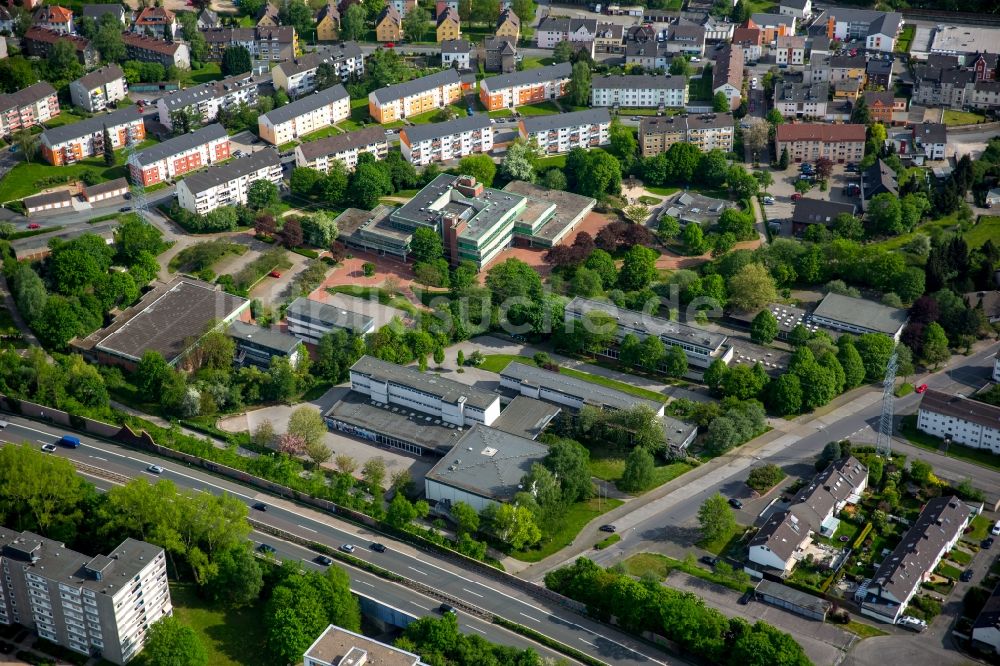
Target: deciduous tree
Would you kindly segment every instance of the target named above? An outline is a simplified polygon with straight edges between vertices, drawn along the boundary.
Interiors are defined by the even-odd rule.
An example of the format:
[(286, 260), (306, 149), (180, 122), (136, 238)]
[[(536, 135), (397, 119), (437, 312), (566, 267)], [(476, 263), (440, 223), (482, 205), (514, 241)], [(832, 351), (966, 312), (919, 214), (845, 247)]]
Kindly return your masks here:
[(167, 664), (179, 666), (208, 666), (208, 654), (194, 630), (182, 624), (180, 620), (173, 616), (166, 616), (151, 625), (138, 661), (149, 666), (159, 666)]
[(729, 538), (735, 533), (737, 525), (734, 515), (725, 498), (718, 492), (706, 499), (699, 509), (698, 516), (702, 537), (705, 541), (718, 543)]

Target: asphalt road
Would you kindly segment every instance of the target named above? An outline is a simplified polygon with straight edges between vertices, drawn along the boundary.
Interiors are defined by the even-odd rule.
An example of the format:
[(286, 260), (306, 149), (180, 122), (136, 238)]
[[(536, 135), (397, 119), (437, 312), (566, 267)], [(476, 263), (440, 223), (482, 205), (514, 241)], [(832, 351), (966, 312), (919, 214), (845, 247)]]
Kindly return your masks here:
[[(624, 634), (602, 625), (558, 604), (540, 601), (517, 588), (464, 569), (431, 553), (422, 552), (391, 538), (314, 511), (177, 463), (89, 437), (81, 436), (82, 445), (79, 449), (59, 448), (55, 454), (104, 470), (129, 477), (142, 477), (152, 481), (161, 478), (169, 479), (181, 487), (200, 489), (215, 494), (228, 493), (250, 505), (264, 501), (268, 506), (266, 511), (251, 510), (254, 520), (335, 548), (349, 542), (357, 546), (354, 555), (409, 579), (431, 586), (446, 595), (534, 629), (610, 664), (681, 663)], [(37, 423), (15, 416), (8, 416), (9, 425), (0, 435), (1, 441), (39, 445), (57, 442), (63, 433), (58, 426)], [(372, 596), (379, 596), (386, 590), (399, 587), (373, 577), (368, 582), (375, 586)], [(406, 598), (411, 609), (431, 613), (436, 604)], [(389, 549), (384, 553), (376, 553), (368, 548), (373, 541), (383, 542)], [(266, 535), (262, 540), (284, 550), (292, 547)], [(151, 474), (146, 468), (154, 462), (165, 469), (162, 475)], [(471, 618), (462, 613), (463, 624)], [(293, 555), (302, 558), (305, 550)]]

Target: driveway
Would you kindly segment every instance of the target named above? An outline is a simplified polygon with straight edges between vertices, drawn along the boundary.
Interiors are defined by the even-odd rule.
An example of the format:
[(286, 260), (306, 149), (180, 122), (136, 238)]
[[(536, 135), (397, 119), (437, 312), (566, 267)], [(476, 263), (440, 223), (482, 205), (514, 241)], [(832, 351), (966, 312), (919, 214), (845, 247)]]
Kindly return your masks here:
[[(769, 221), (791, 220), (795, 202), (791, 198), (796, 192), (794, 185), (800, 174), (800, 166), (791, 163), (786, 171), (777, 170), (772, 172), (775, 181), (768, 190), (775, 200), (774, 204), (763, 207), (764, 214)], [(850, 183), (860, 183), (860, 174), (846, 171), (845, 165), (835, 165), (826, 191), (822, 191), (818, 185), (813, 187), (802, 196), (806, 198), (849, 203), (860, 206), (860, 199), (856, 196), (852, 197), (844, 194), (844, 187)]]

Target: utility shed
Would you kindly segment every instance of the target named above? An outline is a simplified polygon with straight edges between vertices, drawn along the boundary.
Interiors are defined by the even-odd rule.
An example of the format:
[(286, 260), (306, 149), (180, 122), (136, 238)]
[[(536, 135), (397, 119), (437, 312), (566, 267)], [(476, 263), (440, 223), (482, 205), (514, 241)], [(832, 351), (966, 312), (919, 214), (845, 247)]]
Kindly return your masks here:
[(758, 584), (755, 590), (756, 595), (759, 600), (811, 619), (823, 622), (832, 607), (832, 603), (823, 599), (776, 582), (764, 579)]

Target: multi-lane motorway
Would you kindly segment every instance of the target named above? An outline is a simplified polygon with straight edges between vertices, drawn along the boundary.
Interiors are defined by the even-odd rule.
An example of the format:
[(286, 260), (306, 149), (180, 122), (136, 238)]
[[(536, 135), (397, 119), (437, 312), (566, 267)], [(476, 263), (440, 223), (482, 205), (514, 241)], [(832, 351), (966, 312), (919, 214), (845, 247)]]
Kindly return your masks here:
[[(251, 506), (259, 502), (267, 503), (267, 511), (250, 510), (255, 521), (334, 548), (346, 543), (357, 545), (354, 555), (399, 575), (438, 590), (443, 595), (479, 608), (542, 633), (605, 662), (615, 664), (659, 663), (682, 663), (633, 638), (550, 601), (542, 600), (502, 581), (464, 569), (442, 558), (314, 510), (308, 509), (181, 464), (100, 440), (81, 436), (82, 445), (79, 449), (58, 448), (54, 454), (125, 477), (144, 477), (152, 482), (160, 478), (169, 479), (181, 487), (198, 489), (217, 494), (226, 492)], [(417, 615), (434, 614), (439, 602), (382, 579), (349, 569), (360, 590), (369, 589), (373, 598), (390, 599), (390, 603)], [(63, 433), (58, 426), (37, 423), (15, 416), (4, 416), (10, 423), (0, 434), (0, 440), (7, 443), (27, 443), (37, 446), (57, 442)], [(523, 647), (528, 644), (525, 640), (460, 611), (461, 626), (495, 641)], [(310, 560), (315, 553), (255, 532), (254, 540), (275, 546), (280, 556)], [(378, 553), (368, 549), (373, 540), (389, 546), (386, 552)], [(164, 468), (161, 475), (150, 473), (147, 469), (153, 463)], [(93, 479), (106, 488), (107, 482), (102, 479)]]

